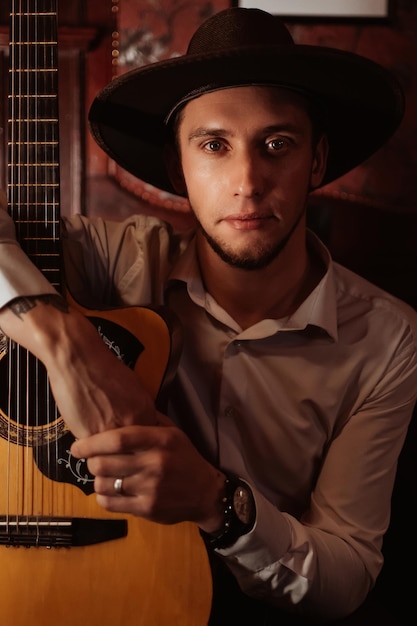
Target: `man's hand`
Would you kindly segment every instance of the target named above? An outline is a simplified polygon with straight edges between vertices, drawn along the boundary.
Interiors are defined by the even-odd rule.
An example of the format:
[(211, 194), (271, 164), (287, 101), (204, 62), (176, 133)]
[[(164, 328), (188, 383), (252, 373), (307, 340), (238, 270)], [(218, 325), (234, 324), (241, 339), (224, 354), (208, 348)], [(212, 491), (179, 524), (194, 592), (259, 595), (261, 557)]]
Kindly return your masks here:
[[(224, 494), (225, 476), (199, 454), (183, 431), (174, 426), (168, 418), (158, 413), (158, 426), (133, 426), (120, 428), (99, 433), (73, 443), (71, 452), (75, 457), (87, 459), (88, 468), (95, 477), (95, 488), (98, 503), (109, 511), (130, 513), (159, 523), (170, 524), (188, 520), (196, 523), (207, 532), (214, 532), (221, 528), (223, 521), (222, 498)], [(121, 492), (115, 492), (115, 479), (122, 479)]]

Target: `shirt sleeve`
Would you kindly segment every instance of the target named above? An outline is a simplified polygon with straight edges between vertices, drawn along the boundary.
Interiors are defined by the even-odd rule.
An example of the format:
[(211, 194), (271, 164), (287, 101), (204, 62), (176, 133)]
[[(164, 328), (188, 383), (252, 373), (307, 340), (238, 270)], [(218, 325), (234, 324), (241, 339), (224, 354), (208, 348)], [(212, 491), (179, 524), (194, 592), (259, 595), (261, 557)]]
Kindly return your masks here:
[(299, 519), (276, 508), (254, 488), (254, 493), (257, 507), (257, 519), (254, 529), (226, 550), (219, 551), (238, 580), (243, 591), (254, 597), (303, 614), (319, 616), (325, 619), (335, 619), (348, 615), (361, 605), (374, 585), (383, 563), (381, 548), (383, 536), (389, 524), (391, 497), (398, 459), (416, 401), (417, 373), (415, 335), (410, 324), (400, 335), (388, 369), (355, 412), (343, 419), (333, 434), (311, 497), (310, 506)]
[(160, 305), (163, 301), (164, 284), (175, 260), (180, 253), (186, 241), (181, 234), (175, 235), (169, 224), (155, 217), (137, 214), (123, 221), (107, 221), (100, 218), (87, 218), (79, 214), (63, 220), (62, 233), (66, 284), (73, 297), (78, 303), (95, 308), (99, 306)]
[[(171, 264), (183, 248), (183, 235), (174, 236), (168, 224), (156, 218), (138, 215), (123, 222), (107, 222), (101, 219), (88, 219), (80, 215), (62, 219), (63, 256), (65, 268), (64, 287), (78, 303), (88, 306), (113, 305), (161, 304), (163, 297), (163, 285), (171, 268)], [(7, 211), (0, 209), (0, 308), (15, 298), (57, 292), (26, 255), (16, 240), (14, 224)]]
[(0, 307), (3, 307), (16, 297), (31, 296), (49, 293), (56, 293), (56, 291), (44, 276), (41, 271), (39, 271), (22, 250), (16, 239), (14, 225), (13, 221), (7, 212), (1, 208), (0, 215)]

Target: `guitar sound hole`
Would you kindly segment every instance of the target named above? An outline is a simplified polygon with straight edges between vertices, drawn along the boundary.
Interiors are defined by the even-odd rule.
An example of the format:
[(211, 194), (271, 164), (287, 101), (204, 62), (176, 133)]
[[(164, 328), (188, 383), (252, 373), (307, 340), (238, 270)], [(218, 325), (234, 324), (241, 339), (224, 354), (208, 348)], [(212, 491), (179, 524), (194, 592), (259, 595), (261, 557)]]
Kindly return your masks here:
[[(57, 417), (55, 403), (51, 393), (46, 371), (42, 364), (29, 353), (14, 346), (11, 351), (17, 350), (20, 354), (18, 358), (6, 358), (1, 361), (2, 379), (8, 382), (2, 386), (1, 397), (1, 408), (13, 421), (22, 426), (42, 426), (55, 421)], [(43, 406), (43, 411), (37, 411), (35, 406)]]

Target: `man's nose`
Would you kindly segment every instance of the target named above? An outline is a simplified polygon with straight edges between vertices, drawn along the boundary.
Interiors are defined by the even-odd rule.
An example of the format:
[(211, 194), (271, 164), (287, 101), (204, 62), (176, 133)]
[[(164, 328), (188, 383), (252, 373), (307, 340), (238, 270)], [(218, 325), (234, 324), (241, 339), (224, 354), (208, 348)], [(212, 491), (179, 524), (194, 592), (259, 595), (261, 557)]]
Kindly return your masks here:
[(236, 156), (234, 165), (235, 169), (234, 175), (235, 195), (240, 195), (246, 197), (260, 196), (263, 192), (265, 183), (264, 182), (263, 169), (259, 157), (255, 154), (246, 150)]

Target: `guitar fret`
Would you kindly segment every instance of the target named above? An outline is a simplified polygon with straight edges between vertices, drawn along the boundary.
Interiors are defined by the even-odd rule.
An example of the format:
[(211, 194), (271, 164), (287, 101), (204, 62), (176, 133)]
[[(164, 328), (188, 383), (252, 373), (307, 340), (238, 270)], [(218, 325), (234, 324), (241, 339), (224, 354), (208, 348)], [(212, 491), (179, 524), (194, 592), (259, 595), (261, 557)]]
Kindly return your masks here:
[(42, 188), (46, 187), (47, 188), (55, 188), (59, 186), (59, 184), (57, 183), (42, 183), (31, 182), (27, 183), (14, 183), (14, 187), (17, 188), (28, 188), (26, 187)]
[[(54, 139), (45, 139), (42, 141), (32, 141), (28, 138), (27, 140), (18, 140), (16, 137), (16, 141), (12, 141), (8, 143), (9, 148), (13, 148), (15, 146), (19, 147), (18, 154), (25, 153), (30, 153), (31, 151), (27, 149), (31, 147), (40, 148), (49, 147), (55, 149), (58, 145), (58, 141)], [(32, 152), (36, 153), (36, 150), (32, 150)], [(26, 160), (32, 161), (32, 159), (24, 159)], [(23, 147), (26, 151), (21, 150)], [(19, 133), (15, 133), (16, 135)]]
[[(30, 209), (32, 207), (28, 206), (29, 210), (25, 211), (26, 210), (21, 211), (23, 215), (17, 217), (16, 224), (27, 233), (25, 237), (27, 239), (41, 239), (44, 237), (47, 239), (48, 230), (52, 239), (56, 230), (56, 226), (60, 224), (58, 212), (55, 210), (51, 209), (44, 214), (41, 218), (35, 215), (36, 219), (32, 217)], [(31, 230), (34, 225), (35, 231)]]
[(10, 118), (9, 117), (8, 122), (14, 123), (12, 122), (19, 123), (34, 123), (38, 122), (43, 123), (47, 122), (50, 123), (57, 123), (59, 118), (55, 117), (48, 118), (32, 117), (13, 117), (15, 118)]
[(46, 41), (34, 41), (26, 42), (28, 41), (21, 42), (23, 41), (13, 42), (11, 45), (11, 49), (19, 47), (19, 46), (23, 48), (26, 46), (32, 49), (33, 45), (36, 49), (36, 47), (52, 45), (56, 45), (57, 44), (57, 40), (48, 41), (44, 40)]
[[(24, 160), (23, 164), (24, 164), (26, 168), (47, 168), (56, 167), (59, 165), (58, 162), (50, 163), (26, 163)], [(9, 164), (8, 167), (22, 166), (22, 163), (18, 162), (17, 162), (13, 164)]]
[[(41, 206), (44, 192), (46, 194), (46, 198), (49, 202), (49, 209), (48, 213), (54, 211), (57, 213), (57, 219), (58, 217), (58, 209), (59, 203), (57, 200), (59, 197), (59, 193), (57, 193), (55, 188), (49, 189), (35, 189), (33, 194), (30, 193), (30, 188), (24, 188), (10, 195), (10, 204), (13, 211), (15, 205), (19, 206), (20, 210), (26, 210), (28, 213), (27, 217), (33, 217), (39, 211), (38, 207)], [(44, 213), (40, 216), (44, 219)], [(15, 203), (14, 200), (18, 201), (19, 204)], [(35, 214), (32, 216), (31, 213)]]
[[(10, 118), (9, 121), (11, 123), (12, 133), (15, 139), (8, 142), (8, 145), (30, 143), (25, 139), (35, 132), (39, 134), (39, 130), (43, 131), (45, 128), (45, 132), (42, 132), (43, 137), (42, 144), (46, 141), (58, 143), (55, 135), (58, 131), (58, 120), (54, 118), (30, 117), (24, 118)], [(48, 131), (51, 136), (49, 139), (45, 137)], [(22, 138), (15, 137), (22, 134)]]
[(48, 11), (19, 11), (21, 12), (15, 11), (11, 11), (10, 14), (12, 16), (35, 16), (33, 17), (42, 16), (53, 17), (55, 21), (56, 14), (54, 12)]
[[(26, 202), (26, 198), (30, 196), (23, 195), (28, 189), (33, 188), (36, 193), (36, 191), (49, 192), (47, 191), (55, 192), (59, 186), (59, 182), (46, 182), (48, 181), (40, 182), (31, 181), (27, 182), (21, 182), (11, 181), (13, 182), (9, 185), (9, 189), (14, 192), (14, 195), (18, 194), (19, 200)], [(41, 196), (36, 196), (33, 201), (40, 202), (41, 200)], [(21, 171), (19, 178), (22, 179), (24, 175), (24, 171)]]
[(20, 229), (28, 228), (26, 227), (33, 225), (37, 227), (43, 226), (43, 227), (47, 226), (55, 232), (60, 223), (59, 219), (55, 217), (49, 218), (45, 213), (44, 219), (39, 219), (35, 220), (28, 217), (23, 217), (17, 216), (14, 220)]
[[(41, 240), (41, 242), (45, 241), (48, 245), (52, 243), (53, 244), (58, 243), (55, 241), (55, 237), (47, 237), (42, 235), (42, 237), (22, 237), (22, 241), (24, 241), (28, 243), (32, 243), (32, 241), (36, 247)], [(50, 253), (41, 252), (37, 252), (37, 256), (50, 256)], [(42, 222), (38, 222), (39, 225)], [(18, 223), (21, 224), (21, 222)], [(51, 230), (51, 228), (48, 229)]]
[(10, 95), (7, 97), (10, 99), (14, 99), (12, 100), (18, 99), (22, 100), (26, 99), (31, 100), (39, 100), (43, 98), (52, 98), (56, 99), (56, 96), (53, 94), (35, 94), (37, 95), (29, 94), (17, 94), (12, 96)]
[(9, 72), (14, 74), (19, 73), (27, 73), (34, 72), (38, 74), (40, 73), (47, 72), (56, 73), (57, 71), (56, 69), (52, 68), (28, 68), (24, 67), (26, 68), (17, 68), (13, 69), (13, 72)]
[(39, 180), (39, 176), (34, 180), (30, 177), (25, 174), (29, 173), (25, 171), (26, 167), (24, 170), (20, 169), (18, 175), (14, 177), (11, 177), (10, 188), (15, 190), (18, 194), (22, 190), (29, 187), (38, 188), (42, 190), (45, 188), (54, 189), (59, 186), (59, 182), (53, 180), (54, 176), (51, 176), (55, 173), (55, 169), (51, 169), (47, 171), (43, 171), (44, 175), (49, 172), (51, 175), (49, 180)]
[[(29, 204), (35, 208), (36, 208), (40, 206), (50, 208), (56, 207), (57, 202), (53, 202), (43, 201), (41, 202), (32, 202)], [(13, 202), (13, 205), (17, 207), (28, 207), (27, 203), (22, 202), (20, 201), (15, 201), (17, 202)], [(42, 222), (45, 220), (32, 220), (31, 221), (35, 222), (37, 221)]]
[(34, 146), (46, 146), (44, 145), (51, 146), (58, 145), (58, 141), (53, 140), (55, 141), (24, 141), (8, 142), (8, 145), (11, 146), (16, 145), (21, 146), (25, 146), (29, 145)]
[[(19, 219), (20, 222), (37, 223), (43, 224), (46, 220), (52, 223), (59, 223), (58, 206), (58, 202), (32, 202), (28, 203), (18, 202), (14, 202), (12, 206), (19, 208), (19, 213), (24, 213), (26, 210), (27, 216), (24, 220), (23, 218)], [(39, 214), (38, 207), (43, 206), (46, 210), (43, 216), (39, 218)], [(32, 209), (38, 219), (31, 218), (29, 215)], [(51, 213), (54, 217), (50, 218), (46, 215)]]
[[(25, 130), (27, 125), (30, 124), (36, 128), (44, 123), (49, 123), (53, 129), (59, 120), (55, 117), (49, 118), (39, 117), (35, 117), (29, 116), (31, 117), (22, 117), (10, 118), (8, 120), (11, 124), (16, 126), (16, 130), (20, 129)], [(21, 124), (23, 123), (25, 124), (24, 128), (15, 124)], [(9, 142), (9, 146), (13, 142)]]

